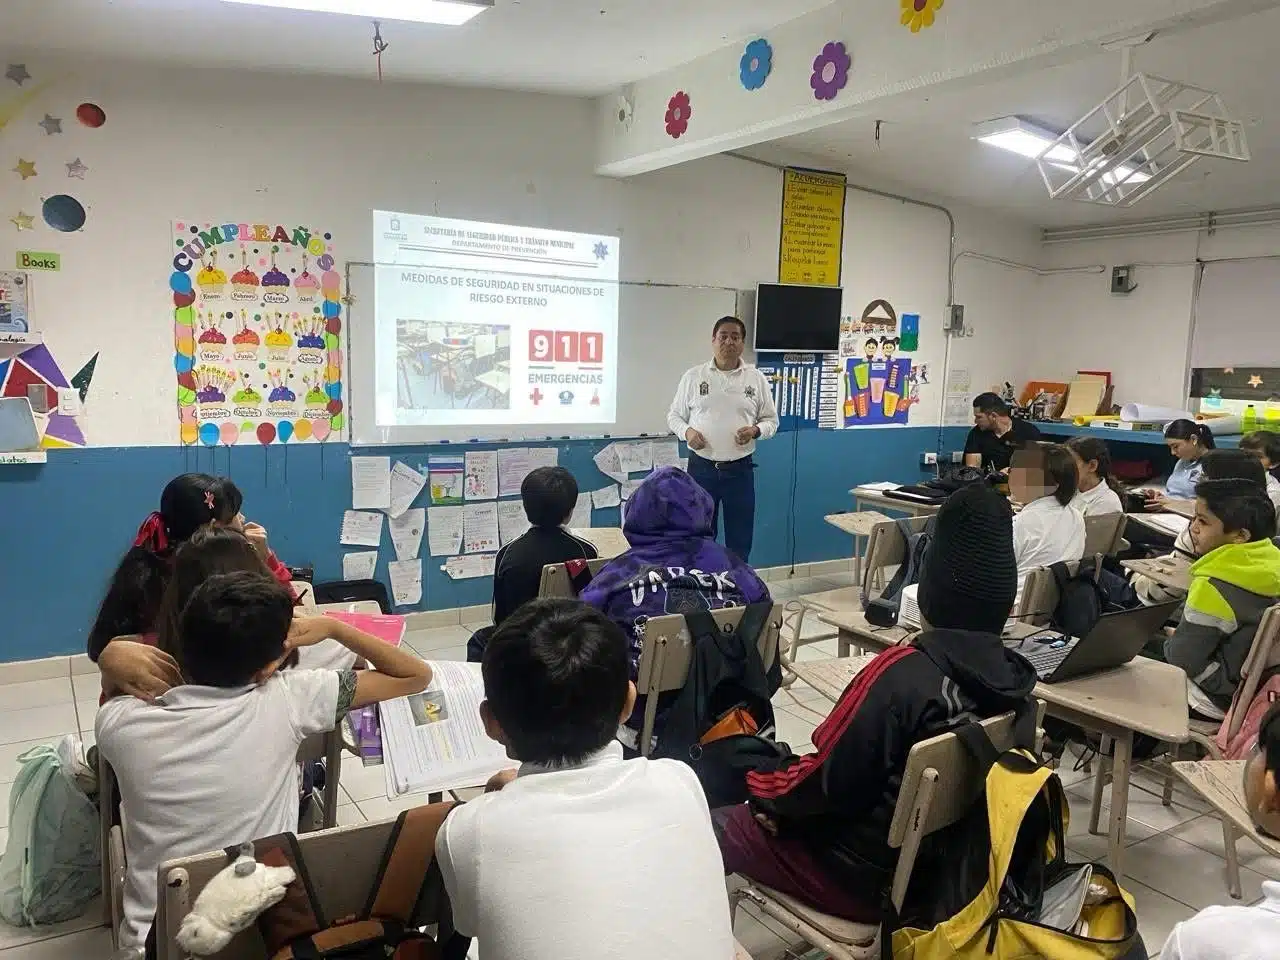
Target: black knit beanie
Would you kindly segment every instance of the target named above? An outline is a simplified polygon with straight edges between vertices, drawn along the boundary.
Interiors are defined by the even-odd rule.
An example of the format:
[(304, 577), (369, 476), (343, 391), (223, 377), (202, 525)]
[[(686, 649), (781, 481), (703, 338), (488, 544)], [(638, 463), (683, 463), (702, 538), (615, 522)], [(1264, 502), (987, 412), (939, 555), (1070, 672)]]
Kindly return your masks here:
[(931, 627), (1000, 634), (1012, 608), (1018, 588), (1017, 568), (1012, 540), (1012, 511), (1007, 500), (985, 484), (973, 484), (956, 492), (945, 502), (937, 516), (934, 538), (928, 549), (919, 580), (918, 599), (922, 615)]

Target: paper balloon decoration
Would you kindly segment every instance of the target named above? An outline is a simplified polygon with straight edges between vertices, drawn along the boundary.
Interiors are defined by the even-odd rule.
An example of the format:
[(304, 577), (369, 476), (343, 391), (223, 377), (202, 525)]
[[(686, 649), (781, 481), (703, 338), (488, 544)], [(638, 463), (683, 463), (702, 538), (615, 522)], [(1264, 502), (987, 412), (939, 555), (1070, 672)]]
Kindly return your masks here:
[(239, 435), (239, 429), (234, 423), (228, 422), (224, 422), (220, 428), (220, 438), (222, 443), (229, 446), (235, 444)]
[(292, 422), (286, 420), (280, 422), (277, 426), (277, 432), (278, 438), (281, 443), (287, 443), (294, 434), (294, 426)]
[(274, 425), (268, 422), (263, 422), (257, 427), (256, 434), (259, 443), (265, 446), (270, 444), (276, 439), (276, 429)]
[(204, 422), (199, 429), (199, 438), (201, 442), (207, 446), (213, 446), (217, 444), (219, 440), (220, 434), (218, 424), (211, 422)]

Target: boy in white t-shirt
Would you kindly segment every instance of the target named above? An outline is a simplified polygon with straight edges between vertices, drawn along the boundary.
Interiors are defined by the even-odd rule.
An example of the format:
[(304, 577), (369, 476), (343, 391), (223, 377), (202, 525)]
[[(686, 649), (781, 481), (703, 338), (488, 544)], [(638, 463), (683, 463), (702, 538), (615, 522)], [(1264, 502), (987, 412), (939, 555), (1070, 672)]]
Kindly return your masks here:
[[(430, 683), (431, 668), (414, 656), (328, 617), (295, 617), (293, 595), (277, 581), (262, 572), (213, 575), (193, 592), (181, 615), (177, 660), (188, 683), (171, 689), (151, 704), (126, 696), (110, 700), (98, 712), (95, 731), (99, 750), (114, 769), (119, 786), (128, 872), (125, 884), (121, 948), (142, 948), (153, 922), (157, 899), (157, 869), (166, 860), (207, 852), (298, 828), (298, 747), (306, 736), (331, 730), (349, 709), (422, 691)], [(366, 671), (278, 670), (294, 649), (315, 644), (332, 636), (373, 667)]]
[(626, 635), (602, 613), (573, 600), (534, 600), (504, 621), (491, 636), (482, 659), (486, 699), (480, 711), (487, 732), (523, 765), (492, 779), (489, 794), (453, 810), (437, 837), (437, 857), (451, 902), (455, 930), (476, 939), (484, 960), (731, 960), (735, 952), (723, 868), (703, 790), (689, 766), (670, 760), (625, 759), (614, 737), (619, 723), (629, 719), (637, 692), (630, 677)]

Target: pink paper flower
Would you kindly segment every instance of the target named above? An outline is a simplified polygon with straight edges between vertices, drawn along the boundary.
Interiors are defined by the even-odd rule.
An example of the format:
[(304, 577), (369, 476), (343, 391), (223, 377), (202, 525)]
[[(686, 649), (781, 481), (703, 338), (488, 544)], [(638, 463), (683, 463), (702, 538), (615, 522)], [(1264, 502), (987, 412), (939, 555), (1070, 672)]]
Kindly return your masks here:
[(669, 101), (665, 117), (665, 128), (668, 135), (677, 139), (687, 131), (692, 113), (690, 96), (685, 91), (678, 91)]
[(826, 44), (820, 54), (814, 59), (810, 84), (814, 91), (815, 100), (833, 100), (839, 91), (846, 86), (851, 65), (851, 59), (843, 43), (834, 41)]

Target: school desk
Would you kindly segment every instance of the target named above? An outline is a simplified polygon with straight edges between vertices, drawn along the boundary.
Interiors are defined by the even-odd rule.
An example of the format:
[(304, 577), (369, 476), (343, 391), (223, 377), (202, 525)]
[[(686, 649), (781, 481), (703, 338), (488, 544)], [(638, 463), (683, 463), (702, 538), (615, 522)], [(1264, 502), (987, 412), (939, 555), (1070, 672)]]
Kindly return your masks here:
[[(854, 503), (854, 514), (879, 510), (887, 510), (914, 516), (924, 516), (936, 514), (942, 503), (932, 504), (900, 500), (887, 496), (884, 491), (863, 485), (850, 490)], [(869, 531), (865, 534), (853, 533), (854, 537), (853, 570), (854, 582), (859, 585), (862, 581), (861, 560), (868, 543)], [(881, 514), (880, 519), (889, 519)], [(847, 521), (852, 525), (855, 521)]]
[[(1140, 656), (1122, 667), (1059, 683), (1037, 683), (1034, 695), (1045, 702), (1048, 714), (1113, 740), (1112, 791), (1109, 827), (1109, 865), (1121, 884), (1133, 742), (1136, 734), (1145, 734), (1165, 743), (1182, 744), (1190, 740), (1186, 676), (1181, 668)], [(894, 637), (907, 634), (901, 627), (885, 631), (868, 625), (860, 610), (818, 614), (820, 619), (839, 629), (842, 648), (849, 644), (882, 649), (895, 644)], [(805, 672), (819, 677), (821, 685), (812, 685), (829, 700), (837, 701), (865, 658), (835, 658), (819, 667), (813, 660), (804, 665)], [(1016, 625), (1011, 633), (1028, 635), (1038, 629), (1027, 625)], [(1100, 793), (1104, 782), (1100, 763), (1093, 788)]]
[(570, 533), (589, 542), (596, 548), (598, 555), (601, 559), (611, 559), (620, 555), (629, 549), (629, 545), (621, 528), (606, 527), (600, 528), (573, 528)]
[(1190, 589), (1190, 562), (1176, 557), (1159, 557), (1150, 559), (1137, 559), (1122, 561), (1122, 566), (1151, 580), (1161, 587), (1185, 593)]

